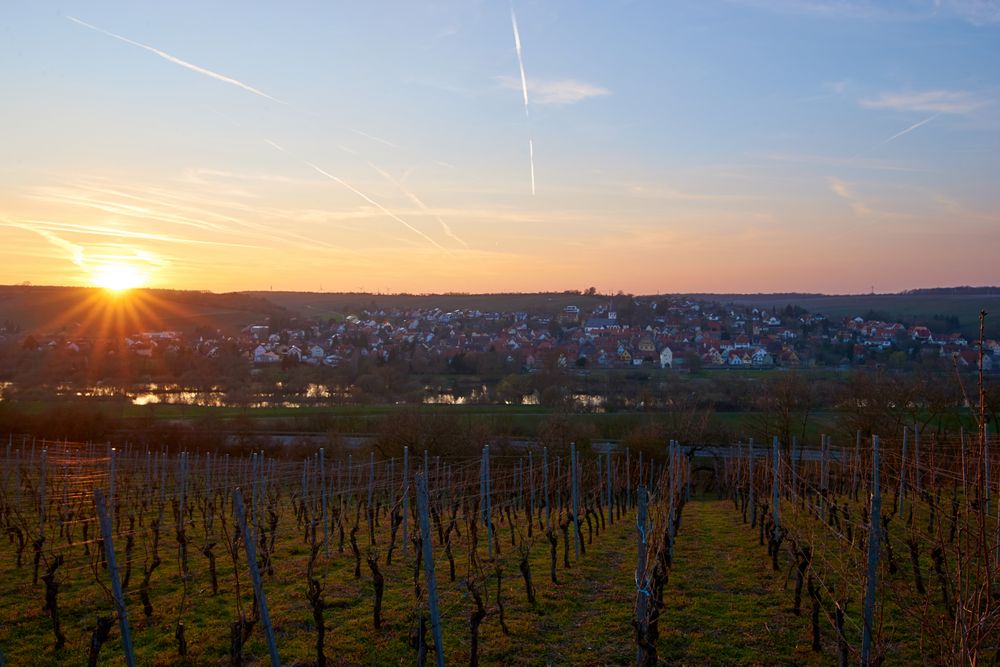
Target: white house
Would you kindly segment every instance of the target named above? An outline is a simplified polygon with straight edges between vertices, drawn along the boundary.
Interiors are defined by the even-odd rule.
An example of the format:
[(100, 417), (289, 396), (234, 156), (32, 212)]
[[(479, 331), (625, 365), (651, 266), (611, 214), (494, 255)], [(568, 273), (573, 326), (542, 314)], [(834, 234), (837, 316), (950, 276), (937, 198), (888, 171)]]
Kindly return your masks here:
[(668, 347), (664, 347), (661, 351), (659, 356), (661, 368), (672, 368), (673, 358), (672, 350)]

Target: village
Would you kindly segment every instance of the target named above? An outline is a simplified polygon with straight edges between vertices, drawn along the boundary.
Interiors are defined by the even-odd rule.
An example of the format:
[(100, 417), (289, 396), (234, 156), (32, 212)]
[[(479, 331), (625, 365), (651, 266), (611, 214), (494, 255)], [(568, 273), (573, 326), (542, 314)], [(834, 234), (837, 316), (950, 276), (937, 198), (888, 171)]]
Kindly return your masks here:
[[(978, 345), (957, 332), (933, 331), (927, 326), (864, 319), (861, 315), (833, 322), (819, 313), (812, 314), (789, 308), (780, 314), (755, 308), (733, 309), (714, 303), (678, 298), (647, 300), (630, 298), (626, 317), (611, 302), (586, 313), (572, 304), (557, 313), (446, 311), (437, 308), (405, 310), (364, 310), (339, 321), (273, 330), (266, 323), (249, 326), (233, 341), (255, 365), (298, 363), (336, 366), (369, 357), (383, 362), (415, 355), (452, 361), (467, 353), (496, 353), (504, 363), (530, 372), (542, 368), (618, 368), (639, 367), (682, 370), (802, 367), (945, 361), (966, 369), (978, 368)], [(162, 333), (145, 335), (128, 341), (137, 354), (149, 354), (160, 345), (183, 345), (183, 341)], [(982, 365), (987, 372), (1000, 366), (1000, 340), (986, 340)], [(211, 356), (219, 341), (197, 341), (196, 350)]]

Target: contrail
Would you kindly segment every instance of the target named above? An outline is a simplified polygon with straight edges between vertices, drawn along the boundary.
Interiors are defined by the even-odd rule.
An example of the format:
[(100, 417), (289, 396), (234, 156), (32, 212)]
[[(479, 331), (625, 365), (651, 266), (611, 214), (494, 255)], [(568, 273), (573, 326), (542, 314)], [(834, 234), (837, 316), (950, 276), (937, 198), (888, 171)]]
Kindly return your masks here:
[(852, 162), (863, 155), (889, 143), (915, 130), (937, 118), (941, 113), (936, 113), (929, 117), (912, 125), (907, 128), (876, 144), (864, 151), (859, 152), (848, 161)]
[(511, 17), (516, 53), (518, 61), (522, 86), (524, 106), (526, 117), (529, 115), (528, 106), (529, 108), (528, 90), (522, 52), (521, 42), (515, 12), (511, 6)]
[[(371, 198), (338, 177), (333, 175), (314, 164), (303, 160), (303, 163), (322, 175), (336, 182), (351, 191), (371, 204), (396, 221), (423, 238), (436, 247), (442, 250), (447, 250), (430, 237)], [(264, 138), (265, 142), (276, 149), (287, 154), (286, 150), (276, 143)]]
[(399, 148), (397, 145), (387, 140), (367, 133), (357, 129), (350, 129), (350, 131), (354, 133), (369, 139), (383, 144), (393, 148)]
[(311, 163), (305, 161), (305, 164), (324, 176), (338, 183), (380, 210), (385, 214), (403, 225), (407, 228), (420, 236), (439, 249), (445, 250), (445, 248), (421, 231), (380, 204), (338, 177), (331, 174)]
[(283, 105), (287, 103), (240, 81), (186, 61), (148, 45), (135, 41), (85, 22), (73, 16), (66, 15), (67, 19), (85, 27), (121, 41), (148, 51), (168, 61), (195, 72), (235, 86), (272, 101)]
[(928, 123), (938, 117), (939, 113), (931, 116), (895, 134), (876, 146), (882, 146), (902, 136), (911, 132)]
[[(515, 47), (519, 68), (521, 81), (525, 114), (527, 119), (529, 119), (529, 106), (528, 89), (522, 51), (521, 41), (515, 13), (513, 7), (511, 7), (511, 18)], [(533, 142), (529, 133), (529, 158), (532, 196), (536, 195), (535, 180), (535, 173), (533, 151)]]
[(529, 136), (529, 159), (530, 167), (531, 189), (533, 197), (536, 193), (535, 180), (535, 170), (533, 152), (533, 141)]
[(469, 245), (462, 239), (456, 235), (448, 224), (422, 201), (416, 194), (406, 188), (388, 173), (371, 162), (367, 162), (369, 166), (394, 185), (423, 211), (428, 214), (434, 216), (441, 226), (445, 234), (465, 247), (469, 249)]

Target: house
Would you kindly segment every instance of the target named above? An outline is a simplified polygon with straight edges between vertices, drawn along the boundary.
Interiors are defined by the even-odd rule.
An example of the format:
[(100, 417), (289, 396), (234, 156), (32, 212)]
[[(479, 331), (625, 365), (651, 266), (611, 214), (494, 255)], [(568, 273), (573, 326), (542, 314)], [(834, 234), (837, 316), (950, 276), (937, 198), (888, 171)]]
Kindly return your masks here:
[(260, 344), (254, 349), (253, 356), (254, 363), (261, 364), (277, 363), (281, 361), (281, 357), (273, 352), (267, 350), (262, 343)]
[(773, 358), (763, 349), (757, 349), (753, 354), (751, 358), (752, 365), (758, 367), (764, 367), (773, 366), (774, 362)]
[(659, 358), (660, 368), (673, 368), (673, 353), (669, 347), (664, 347), (660, 352)]
[(719, 351), (713, 347), (706, 352), (702, 357), (703, 361), (708, 364), (719, 366), (724, 366), (725, 361)]

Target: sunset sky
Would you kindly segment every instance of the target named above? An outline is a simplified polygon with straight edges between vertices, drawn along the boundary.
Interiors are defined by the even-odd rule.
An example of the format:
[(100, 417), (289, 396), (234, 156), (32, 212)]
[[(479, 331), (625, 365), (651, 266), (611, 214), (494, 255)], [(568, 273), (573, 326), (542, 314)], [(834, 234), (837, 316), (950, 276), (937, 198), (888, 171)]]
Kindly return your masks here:
[(606, 292), (892, 291), (915, 287), (1000, 283), (1000, 0), (901, 0), (897, 2), (798, 0), (543, 2), (62, 2), (7, 0), (0, 7), (0, 283), (93, 285), (120, 280), (143, 285), (220, 291), (252, 289), (348, 291), (528, 291), (596, 288)]

